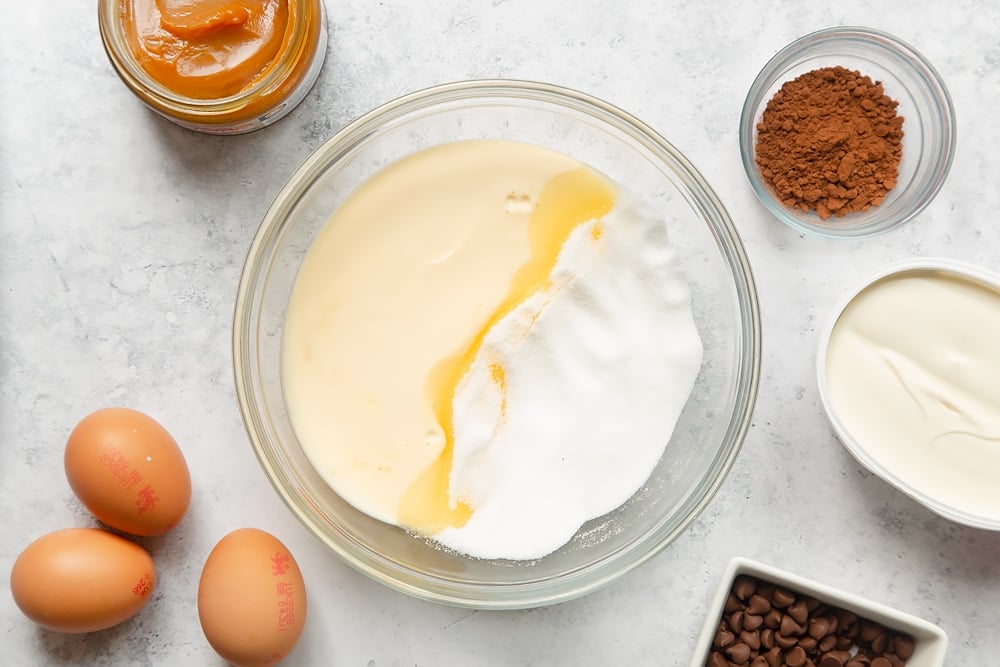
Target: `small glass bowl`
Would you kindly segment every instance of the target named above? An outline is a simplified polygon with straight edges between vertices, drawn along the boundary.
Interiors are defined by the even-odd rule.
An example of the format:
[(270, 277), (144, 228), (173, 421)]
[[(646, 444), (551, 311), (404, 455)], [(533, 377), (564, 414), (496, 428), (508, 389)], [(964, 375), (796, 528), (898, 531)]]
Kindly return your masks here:
[[(236, 299), (233, 338), (236, 393), (248, 436), (267, 477), (298, 519), (346, 563), (387, 586), (426, 600), (477, 609), (513, 609), (546, 605), (578, 597), (616, 580), (666, 547), (695, 519), (720, 487), (734, 461), (750, 424), (760, 373), (760, 320), (756, 292), (745, 252), (733, 222), (707, 182), (679, 151), (639, 120), (594, 97), (542, 83), (495, 80), (453, 83), (414, 93), (376, 109), (344, 128), (307, 159), (277, 196), (263, 220), (246, 259)], [(568, 544), (544, 558), (531, 561), (482, 560), (459, 555), (361, 513), (337, 495), (312, 466), (289, 423), (281, 385), (280, 358), (285, 311), (301, 263), (315, 237), (347, 196), (380, 169), (410, 154), (444, 142), (485, 138), (528, 142), (573, 156), (621, 184), (660, 213), (681, 256), (705, 353), (698, 379), (661, 459), (645, 485), (620, 508), (585, 524)]]
[(906, 661), (907, 667), (943, 667), (948, 645), (947, 635), (940, 627), (922, 619), (887, 606), (780, 569), (746, 558), (736, 557), (729, 562), (712, 602), (696, 647), (691, 667), (706, 667), (712, 650), (712, 645), (726, 606), (727, 599), (738, 577), (746, 576), (781, 587), (797, 596), (808, 596), (828, 606), (851, 612), (862, 618), (878, 623), (890, 630), (909, 635), (914, 641), (914, 652)]
[[(952, 101), (943, 81), (931, 64), (911, 46), (886, 33), (863, 27), (835, 27), (818, 31), (797, 39), (771, 58), (751, 85), (741, 113), (739, 135), (742, 162), (751, 187), (758, 198), (777, 218), (799, 231), (831, 238), (863, 238), (881, 234), (912, 219), (932, 201), (945, 181), (953, 160), (956, 137), (956, 123)], [(883, 84), (886, 94), (899, 103), (897, 110), (904, 119), (903, 148), (897, 183), (881, 204), (864, 211), (823, 220), (816, 213), (792, 209), (782, 203), (763, 180), (755, 160), (757, 125), (769, 101), (784, 83), (812, 70), (840, 65)]]

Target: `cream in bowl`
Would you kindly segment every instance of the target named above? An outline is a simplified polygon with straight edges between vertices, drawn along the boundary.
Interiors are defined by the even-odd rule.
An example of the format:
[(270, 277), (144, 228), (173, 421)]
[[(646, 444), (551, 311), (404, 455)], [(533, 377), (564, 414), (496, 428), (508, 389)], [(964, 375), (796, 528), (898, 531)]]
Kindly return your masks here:
[(958, 522), (982, 528), (1000, 529), (1000, 392), (996, 391), (1000, 362), (1000, 278), (983, 270), (946, 260), (929, 259), (903, 264), (877, 276), (851, 297), (823, 337), (818, 357), (818, 379), (823, 403), (841, 440), (862, 464), (937, 513)]
[(698, 375), (703, 353), (685, 282), (662, 220), (619, 186), (567, 155), (519, 141), (466, 140), (437, 145), (393, 163), (369, 179), (340, 206), (314, 242), (301, 267), (290, 300), (284, 331), (282, 380), (291, 425), (315, 468), (346, 501), (368, 514), (473, 557), (521, 560), (544, 557), (570, 540), (583, 523), (618, 508), (644, 484), (660, 458)]

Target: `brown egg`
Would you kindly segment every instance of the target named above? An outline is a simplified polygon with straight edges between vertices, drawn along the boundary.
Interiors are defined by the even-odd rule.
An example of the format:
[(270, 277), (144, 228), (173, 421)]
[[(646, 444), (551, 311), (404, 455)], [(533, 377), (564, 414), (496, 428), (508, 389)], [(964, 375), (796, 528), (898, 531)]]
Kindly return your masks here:
[(294, 558), (280, 541), (271, 535), (258, 529), (244, 528), (232, 532), (222, 538), (209, 555), (201, 576), (198, 592), (198, 613), (205, 636), (212, 647), (222, 657), (238, 667), (255, 667), (261, 665), (272, 665), (287, 657), (301, 635), (306, 617), (306, 593), (301, 573)]
[(83, 633), (106, 629), (124, 621), (139, 612), (150, 598), (156, 583), (155, 569), (151, 558), (144, 549), (122, 537), (97, 528), (71, 528), (50, 533), (29, 544), (14, 563), (10, 577), (10, 588), (16, 604), (32, 621), (51, 630), (70, 633)]
[(153, 536), (165, 533), (181, 521), (190, 503), (191, 483), (188, 468), (182, 453), (169, 433), (156, 421), (143, 413), (125, 408), (106, 408), (88, 415), (72, 431), (67, 442), (64, 459), (65, 471), (71, 487), (82, 503), (101, 521), (112, 527), (134, 535)]

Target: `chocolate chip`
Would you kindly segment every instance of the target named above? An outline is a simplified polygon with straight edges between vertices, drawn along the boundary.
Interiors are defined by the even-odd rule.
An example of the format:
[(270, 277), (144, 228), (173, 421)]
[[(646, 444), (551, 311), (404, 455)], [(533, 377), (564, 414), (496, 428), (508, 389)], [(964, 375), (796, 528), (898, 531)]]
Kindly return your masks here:
[(776, 588), (772, 598), (772, 605), (779, 608), (785, 608), (792, 604), (795, 600), (795, 596), (790, 592), (782, 588)]
[(794, 619), (800, 625), (805, 623), (809, 614), (807, 607), (804, 601), (800, 600), (788, 607), (786, 613)]
[(773, 648), (775, 646), (774, 635), (774, 629), (766, 628), (762, 630), (761, 629), (760, 634), (761, 644), (764, 648), (769, 649)]
[(782, 663), (782, 652), (781, 648), (776, 646), (770, 649), (765, 655), (765, 657), (768, 663), (769, 667), (779, 667)]
[(756, 591), (757, 585), (756, 580), (752, 577), (740, 575), (735, 579), (732, 591), (739, 600), (747, 600)]
[(826, 653), (829, 655), (840, 661), (841, 663), (845, 664), (852, 659), (852, 655), (850, 651), (842, 650), (836, 650)]
[(830, 624), (825, 618), (819, 617), (821, 618), (813, 618), (809, 620), (808, 630), (808, 634), (817, 640), (826, 637), (830, 631)]
[(741, 643), (737, 643), (725, 649), (725, 653), (729, 656), (732, 661), (739, 664), (748, 662), (751, 653), (751, 649), (748, 645)]
[(760, 647), (760, 638), (759, 633), (745, 630), (739, 634), (739, 637), (741, 642), (747, 645), (756, 652)]
[(897, 636), (895, 643), (895, 654), (901, 659), (905, 660), (912, 656), (914, 648), (914, 642), (909, 637), (901, 636)]
[(780, 625), (783, 615), (778, 609), (773, 609), (764, 616), (764, 623), (766, 627), (776, 630), (780, 628)]
[(880, 656), (873, 659), (871, 663), (870, 667), (892, 667), (890, 660), (885, 657)]
[(802, 634), (803, 628), (796, 621), (796, 620), (789, 615), (784, 615), (780, 624), (780, 634), (787, 636), (796, 636)]
[(884, 633), (884, 630), (878, 625), (869, 621), (865, 620), (859, 623), (859, 635), (863, 641), (870, 642), (876, 639), (879, 635)]
[(821, 639), (820, 640), (818, 646), (818, 650), (823, 653), (829, 652), (836, 647), (837, 639), (836, 634), (829, 634)]
[(724, 648), (735, 642), (735, 635), (727, 630), (724, 626), (721, 626), (717, 631), (713, 641), (713, 647), (718, 648)]
[(721, 653), (717, 652), (712, 652), (709, 657), (707, 667), (729, 667), (729, 662)]
[(771, 602), (766, 598), (758, 594), (754, 594), (748, 601), (748, 612), (758, 615), (762, 615), (765, 614), (771, 610)]
[(750, 667), (770, 667), (765, 656), (761, 655), (757, 655), (750, 663)]
[(801, 646), (795, 646), (788, 651), (785, 655), (785, 662), (790, 667), (802, 667), (806, 660), (806, 652)]
[(857, 615), (847, 610), (838, 609), (834, 612), (840, 626), (841, 627), (845, 628), (857, 620)]
[(763, 617), (749, 613), (744, 613), (743, 619), (743, 626), (745, 630), (757, 630), (763, 623)]
[(780, 633), (776, 633), (774, 637), (775, 637), (775, 643), (780, 647), (786, 649), (790, 648), (798, 644), (798, 640), (794, 637), (788, 637)]
[(746, 614), (742, 611), (737, 611), (729, 616), (729, 626), (732, 631), (738, 634), (744, 630), (743, 619)]
[(742, 605), (739, 599), (731, 592), (728, 594), (724, 609), (726, 613), (731, 613), (741, 608)]
[(805, 636), (798, 640), (798, 645), (801, 647), (809, 654), (815, 653), (818, 643), (818, 641), (814, 638), (809, 636)]
[(819, 663), (818, 667), (843, 667), (845, 663), (836, 656), (832, 654), (828, 653), (822, 657)]

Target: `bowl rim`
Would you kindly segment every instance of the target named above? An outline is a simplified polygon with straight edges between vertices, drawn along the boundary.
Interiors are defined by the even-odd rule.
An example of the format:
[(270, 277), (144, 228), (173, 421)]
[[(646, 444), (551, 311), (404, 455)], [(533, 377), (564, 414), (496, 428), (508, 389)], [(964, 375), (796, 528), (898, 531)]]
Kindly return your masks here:
[(883, 466), (853, 437), (837, 415), (829, 391), (826, 375), (828, 350), (832, 333), (845, 309), (863, 292), (879, 282), (891, 277), (917, 271), (939, 271), (949, 273), (974, 282), (988, 285), (1000, 292), (1000, 275), (980, 266), (966, 262), (942, 257), (921, 257), (901, 261), (882, 269), (850, 291), (837, 302), (828, 321), (821, 332), (817, 347), (815, 370), (820, 401), (838, 439), (855, 459), (876, 476), (938, 515), (957, 523), (981, 529), (1000, 530), (1000, 522), (963, 512), (921, 491), (897, 477)]
[[(835, 239), (863, 239), (875, 237), (898, 228), (914, 219), (935, 199), (947, 178), (954, 160), (957, 135), (957, 123), (953, 101), (945, 82), (931, 62), (913, 46), (888, 32), (863, 26), (845, 25), (820, 29), (797, 38), (781, 49), (766, 62), (753, 81), (744, 100), (739, 121), (739, 143), (741, 159), (746, 177), (755, 195), (771, 214), (795, 230), (814, 236)], [(938, 158), (932, 168), (934, 175), (932, 184), (911, 209), (895, 219), (878, 223), (844, 227), (809, 222), (793, 214), (776, 198), (760, 176), (755, 163), (755, 131), (757, 110), (768, 101), (764, 95), (777, 78), (780, 69), (790, 59), (808, 48), (845, 39), (866, 44), (874, 43), (901, 56), (913, 71), (919, 72), (940, 112), (943, 150), (937, 153)]]
[[(413, 92), (376, 107), (342, 128), (315, 150), (288, 179), (267, 210), (251, 244), (242, 268), (233, 311), (232, 356), (237, 400), (245, 430), (266, 476), (285, 504), (305, 527), (348, 565), (387, 586), (420, 599), (461, 607), (480, 609), (518, 609), (552, 604), (579, 597), (611, 583), (660, 552), (693, 522), (721, 487), (741, 448), (750, 426), (759, 386), (761, 359), (761, 321), (757, 292), (749, 260), (736, 227), (718, 196), (698, 170), (672, 144), (636, 117), (596, 97), (564, 87), (541, 82), (506, 79), (482, 79), (446, 83)], [(716, 240), (716, 248), (730, 271), (740, 320), (739, 343), (743, 352), (734, 375), (735, 407), (722, 441), (730, 443), (711, 462), (712, 477), (688, 496), (696, 499), (684, 519), (671, 530), (653, 530), (613, 554), (553, 578), (493, 586), (440, 579), (404, 567), (366, 548), (357, 549), (349, 535), (340, 534), (341, 543), (333, 539), (292, 493), (296, 485), (270, 459), (261, 437), (267, 431), (260, 417), (255, 392), (257, 375), (255, 343), (260, 325), (251, 318), (261, 300), (261, 288), (270, 269), (269, 257), (291, 210), (335, 156), (355, 149), (382, 126), (406, 117), (410, 113), (452, 102), (486, 98), (531, 100), (582, 113), (626, 134), (682, 179), (688, 204), (705, 220)]]
[(947, 650), (948, 636), (942, 628), (921, 618), (898, 609), (749, 558), (736, 556), (729, 561), (708, 607), (708, 611), (696, 644), (691, 667), (705, 667), (717, 627), (730, 591), (736, 578), (742, 574), (785, 587), (794, 592), (807, 595), (825, 603), (847, 610), (892, 629), (912, 635), (929, 655), (927, 667), (942, 667)]

